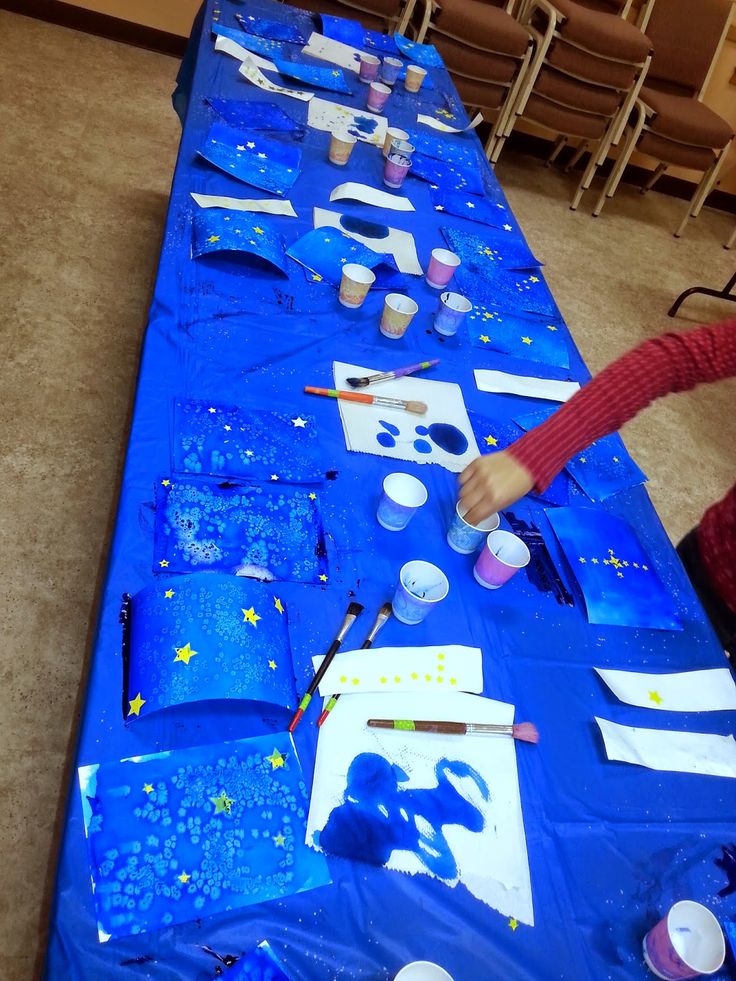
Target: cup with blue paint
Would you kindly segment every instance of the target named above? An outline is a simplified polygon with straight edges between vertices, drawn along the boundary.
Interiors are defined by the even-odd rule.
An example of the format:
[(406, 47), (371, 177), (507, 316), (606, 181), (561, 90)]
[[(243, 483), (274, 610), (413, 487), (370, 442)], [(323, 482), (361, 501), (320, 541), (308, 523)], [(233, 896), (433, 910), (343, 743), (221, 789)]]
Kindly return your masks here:
[(413, 625), (420, 623), (445, 599), (449, 591), (449, 582), (446, 576), (437, 566), (422, 560), (411, 560), (401, 568), (396, 592), (392, 601), (392, 610), (397, 619), (404, 624)]
[(487, 538), (490, 533), (498, 529), (500, 522), (499, 514), (495, 513), (477, 524), (473, 525), (466, 521), (459, 502), (456, 502), (454, 513), (447, 532), (447, 543), (455, 551), (461, 554), (470, 554), (476, 551)]
[(403, 67), (403, 62), (396, 58), (389, 56), (384, 58), (379, 73), (380, 81), (389, 86), (394, 86)]
[(725, 941), (720, 925), (712, 912), (701, 904), (688, 900), (683, 900), (674, 904), (666, 915), (646, 935), (643, 942), (643, 955), (647, 966), (657, 977), (670, 981), (681, 981), (716, 973), (722, 967), (725, 957)]
[(522, 568), (527, 567), (531, 556), (528, 548), (521, 538), (505, 530), (495, 530), (489, 534), (472, 571), (478, 584), (488, 589), (497, 589), (509, 580)]
[(445, 291), (441, 295), (434, 319), (434, 329), (443, 336), (454, 336), (468, 313), (472, 308), (472, 302), (457, 292)]
[(415, 477), (409, 474), (400, 472), (395, 472), (390, 474), (384, 479), (376, 516), (378, 523), (385, 529), (391, 531), (399, 531), (404, 529), (416, 513), (427, 501), (428, 493), (424, 484)]

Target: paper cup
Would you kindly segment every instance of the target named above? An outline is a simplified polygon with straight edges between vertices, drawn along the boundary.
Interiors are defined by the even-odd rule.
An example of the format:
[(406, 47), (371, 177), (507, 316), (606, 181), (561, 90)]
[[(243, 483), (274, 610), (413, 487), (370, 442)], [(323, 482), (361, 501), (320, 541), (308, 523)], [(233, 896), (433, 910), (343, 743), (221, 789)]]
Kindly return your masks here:
[(490, 532), (494, 531), (499, 527), (500, 521), (499, 515), (495, 513), (477, 525), (472, 525), (465, 521), (458, 502), (455, 507), (454, 513), (447, 532), (447, 542), (453, 550), (461, 554), (470, 554), (476, 551), (486, 538)]
[(368, 110), (377, 113), (381, 111), (384, 107), (388, 98), (391, 93), (391, 89), (386, 85), (380, 82), (370, 82), (367, 105)]
[(395, 139), (404, 141), (408, 143), (409, 139), (409, 133), (398, 128), (390, 127), (387, 130), (382, 151), (384, 158), (388, 156), (389, 151), (392, 141)]
[(337, 131), (332, 133), (329, 149), (329, 161), (334, 164), (340, 166), (346, 165), (357, 141), (355, 137), (345, 131)]
[(396, 974), (394, 981), (453, 981), (452, 976), (446, 971), (438, 965), (427, 961), (417, 961), (407, 965)]
[(389, 86), (393, 86), (397, 80), (403, 66), (403, 62), (395, 57), (384, 57), (380, 70), (379, 75), (381, 82)]
[(530, 558), (529, 549), (519, 537), (503, 530), (495, 530), (489, 534), (473, 570), (474, 577), (481, 586), (490, 589), (495, 589), (503, 585), (520, 569), (528, 565)]
[(418, 311), (418, 305), (410, 297), (397, 293), (389, 293), (385, 298), (383, 312), (379, 327), (381, 334), (394, 340), (403, 337), (412, 319)]
[(405, 88), (407, 92), (414, 93), (418, 92), (427, 74), (426, 69), (416, 65), (409, 65), (406, 70), (405, 83)]
[(392, 601), (392, 610), (397, 619), (406, 624), (411, 625), (421, 622), (449, 593), (449, 582), (443, 572), (431, 563), (415, 559), (405, 564), (400, 571), (396, 593)]
[(438, 248), (432, 250), (429, 266), (426, 276), (426, 283), (433, 288), (445, 288), (452, 278), (456, 269), (461, 263), (460, 257), (446, 249)]
[(695, 978), (717, 972), (723, 964), (725, 956), (725, 940), (718, 921), (711, 911), (699, 903), (685, 900), (674, 904), (664, 918), (648, 932), (643, 941), (643, 956), (648, 968), (658, 977), (670, 981)]
[(379, 524), (385, 529), (391, 531), (399, 531), (405, 528), (418, 509), (425, 504), (428, 496), (426, 488), (422, 482), (410, 474), (395, 472), (385, 478), (382, 485), (382, 494), (379, 502), (376, 516)]
[(344, 306), (355, 310), (361, 306), (376, 278), (374, 272), (367, 267), (353, 263), (348, 263), (343, 266), (339, 294), (339, 302)]
[(359, 78), (361, 82), (368, 83), (374, 81), (378, 78), (378, 74), (380, 66), (380, 58), (370, 54), (361, 54), (360, 63)]
[(401, 187), (411, 167), (411, 159), (394, 151), (397, 141), (392, 144), (391, 152), (385, 162), (384, 169), (383, 179), (386, 186), (392, 189), (397, 189)]
[(440, 297), (440, 301), (434, 319), (434, 329), (440, 334), (446, 336), (452, 336), (456, 334), (460, 325), (468, 312), (472, 309), (472, 303), (460, 294), (452, 292), (443, 292)]

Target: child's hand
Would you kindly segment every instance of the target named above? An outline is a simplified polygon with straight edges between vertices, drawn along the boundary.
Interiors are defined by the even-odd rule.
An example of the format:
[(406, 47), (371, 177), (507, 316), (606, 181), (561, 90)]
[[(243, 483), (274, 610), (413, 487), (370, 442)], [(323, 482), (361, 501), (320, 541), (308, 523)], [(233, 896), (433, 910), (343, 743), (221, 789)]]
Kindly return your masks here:
[(459, 476), (461, 486), (460, 501), (465, 520), (471, 524), (477, 524), (495, 512), (504, 509), (526, 494), (534, 485), (534, 480), (530, 473), (505, 450), (475, 459)]

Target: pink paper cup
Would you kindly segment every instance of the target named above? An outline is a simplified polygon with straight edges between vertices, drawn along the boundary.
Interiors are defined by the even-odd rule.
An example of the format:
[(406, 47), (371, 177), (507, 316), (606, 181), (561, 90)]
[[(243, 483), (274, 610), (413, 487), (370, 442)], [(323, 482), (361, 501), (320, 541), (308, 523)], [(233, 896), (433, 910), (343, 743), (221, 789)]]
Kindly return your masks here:
[(400, 472), (390, 473), (384, 480), (382, 487), (382, 493), (378, 506), (376, 516), (378, 523), (385, 529), (389, 531), (399, 531), (404, 529), (415, 514), (427, 501), (428, 493), (424, 484), (414, 476)]
[(461, 554), (470, 554), (476, 551), (490, 533), (498, 529), (500, 522), (499, 514), (495, 513), (477, 525), (471, 525), (465, 520), (459, 501), (455, 507), (454, 513), (447, 532), (447, 543), (455, 551)]
[(377, 79), (381, 62), (379, 58), (373, 55), (367, 54), (362, 54), (360, 62), (359, 78), (361, 82), (369, 83)]
[(461, 261), (460, 257), (446, 249), (438, 248), (432, 250), (429, 266), (426, 276), (426, 281), (429, 286), (440, 289), (448, 285)]
[(419, 560), (415, 560), (407, 563), (401, 568), (396, 592), (392, 602), (392, 610), (397, 619), (405, 624), (412, 625), (422, 622), (438, 604), (445, 599), (449, 591), (449, 582), (443, 572), (431, 563)]
[(368, 96), (367, 109), (372, 112), (378, 113), (383, 109), (392, 90), (386, 85), (380, 82), (373, 81), (370, 84)]
[(362, 305), (370, 288), (375, 281), (375, 273), (367, 267), (353, 263), (348, 263), (343, 266), (338, 301), (347, 308), (356, 309)]
[(427, 74), (426, 69), (416, 65), (409, 65), (406, 70), (405, 83), (405, 88), (407, 92), (414, 93), (418, 92)]
[(403, 62), (395, 57), (384, 57), (379, 74), (381, 82), (389, 86), (393, 86), (396, 82), (403, 66)]
[(646, 935), (643, 942), (643, 956), (648, 968), (658, 977), (670, 981), (681, 981), (715, 973), (722, 967), (725, 957), (725, 940), (718, 921), (711, 911), (699, 903), (685, 900), (674, 904), (666, 915)]
[(392, 127), (387, 128), (387, 129), (382, 152), (385, 159), (388, 156), (391, 145), (394, 139), (404, 141), (408, 143), (409, 139), (409, 133), (398, 128)]
[(344, 131), (337, 131), (332, 133), (328, 154), (329, 160), (333, 165), (343, 166), (347, 164), (353, 149), (357, 141), (356, 137)]
[(411, 159), (393, 151), (394, 142), (392, 146), (392, 150), (385, 162), (383, 178), (384, 184), (391, 189), (397, 189), (401, 187), (411, 167)]
[(396, 293), (389, 293), (385, 298), (383, 312), (379, 327), (381, 334), (389, 339), (398, 339), (403, 337), (412, 319), (418, 311), (418, 305), (410, 297)]
[(499, 588), (530, 562), (530, 553), (525, 543), (517, 536), (503, 530), (495, 530), (489, 534), (477, 560), (473, 572), (476, 581), (485, 588), (490, 589)]

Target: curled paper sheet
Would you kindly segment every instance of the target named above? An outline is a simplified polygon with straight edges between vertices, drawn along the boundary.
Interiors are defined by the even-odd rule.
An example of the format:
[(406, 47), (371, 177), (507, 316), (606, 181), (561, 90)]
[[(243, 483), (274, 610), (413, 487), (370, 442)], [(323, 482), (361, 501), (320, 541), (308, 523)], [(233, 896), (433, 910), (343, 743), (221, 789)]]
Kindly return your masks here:
[[(338, 653), (326, 672), (319, 687), (320, 696), (327, 697), (333, 693), (346, 693), (363, 694), (370, 692), (410, 691), (432, 695), (446, 691), (483, 692), (482, 654), (480, 649), (456, 645), (448, 646), (373, 648), (368, 656), (364, 650), (347, 651)], [(322, 655), (313, 657), (313, 667), (316, 672), (323, 660)]]
[(330, 195), (330, 201), (345, 200), (357, 201), (377, 207), (406, 212), (415, 211), (414, 206), (408, 198), (393, 194), (356, 182), (347, 182), (334, 188)]
[(579, 383), (559, 381), (535, 377), (518, 375), (490, 369), (475, 369), (474, 374), (477, 388), (481, 391), (495, 393), (515, 394), (521, 396), (561, 402), (566, 402), (580, 387)]
[(248, 59), (256, 66), (262, 69), (275, 71), (275, 67), (273, 63), (262, 57), (249, 51), (241, 45), (231, 38), (223, 35), (218, 35), (215, 44), (215, 50), (229, 55), (242, 62)]
[(422, 275), (423, 271), (418, 259), (414, 237), (408, 232), (344, 215), (319, 208), (314, 208), (314, 228), (326, 227), (336, 227), (355, 240), (382, 254), (388, 253), (393, 255), (399, 270), (404, 273), (415, 275)]
[(596, 721), (602, 734), (608, 759), (616, 761), (626, 762), (656, 770), (719, 776), (736, 778), (736, 741), (732, 735), (727, 736), (703, 733), (653, 729), (621, 725), (596, 717)]
[(311, 56), (319, 60), (323, 60), (351, 71), (358, 74), (360, 70), (360, 62), (361, 52), (356, 48), (315, 32), (311, 34), (307, 44), (303, 49), (303, 54)]
[[(269, 81), (262, 73), (253, 61), (253, 56), (249, 55), (242, 63), (239, 72), (245, 78), (250, 82), (263, 90), (291, 97), (298, 100), (308, 102), (313, 98), (313, 93), (284, 87)], [(275, 71), (275, 66), (271, 64), (270, 68)]]
[(626, 704), (666, 711), (711, 711), (736, 710), (736, 685), (728, 668), (721, 668), (661, 674), (651, 674), (629, 671), (595, 668), (596, 672), (615, 695)]
[(428, 68), (432, 68), (443, 67), (443, 61), (438, 51), (434, 46), (415, 42), (399, 34), (394, 34), (394, 42), (401, 53), (407, 58), (415, 64)]
[(417, 115), (417, 121), (439, 131), (444, 132), (458, 134), (476, 128), (483, 120), (483, 115), (479, 111), (466, 127), (459, 128), (450, 126), (430, 116), (421, 113)]
[(194, 192), (190, 192), (192, 199), (202, 208), (220, 208), (239, 211), (271, 214), (294, 217), (298, 217), (290, 201), (249, 199), (243, 199), (213, 195), (199, 194)]

